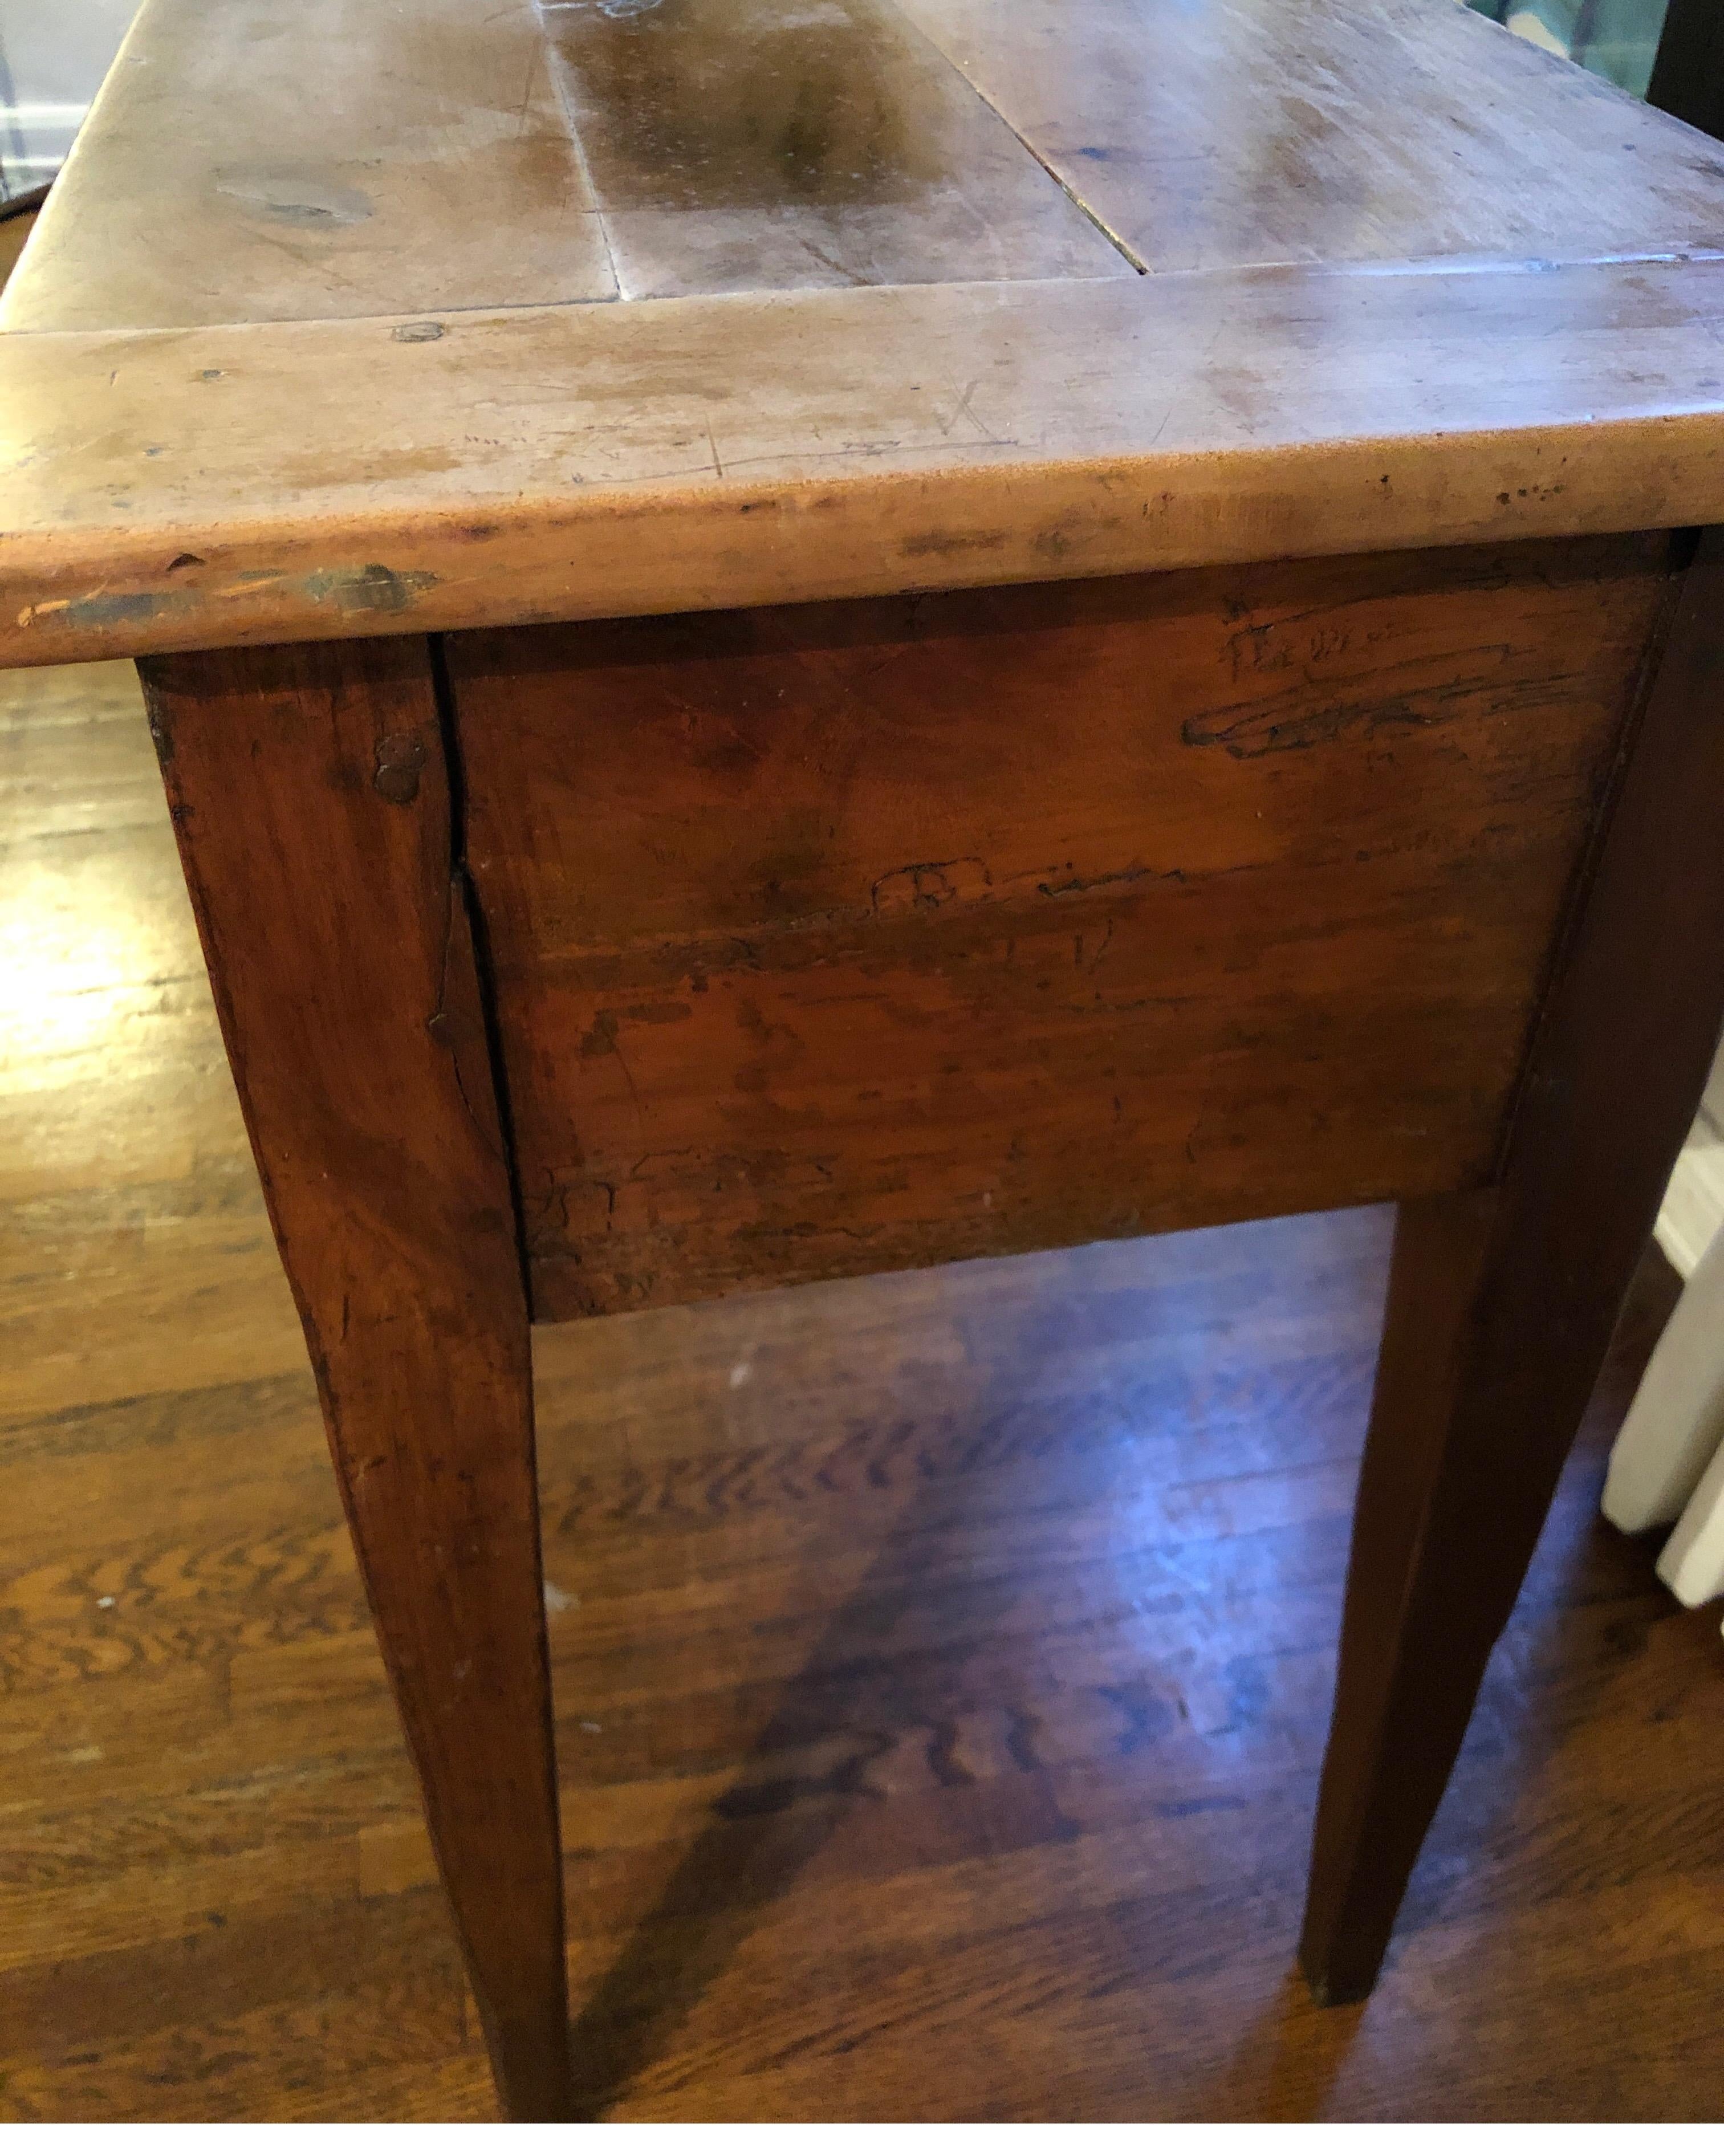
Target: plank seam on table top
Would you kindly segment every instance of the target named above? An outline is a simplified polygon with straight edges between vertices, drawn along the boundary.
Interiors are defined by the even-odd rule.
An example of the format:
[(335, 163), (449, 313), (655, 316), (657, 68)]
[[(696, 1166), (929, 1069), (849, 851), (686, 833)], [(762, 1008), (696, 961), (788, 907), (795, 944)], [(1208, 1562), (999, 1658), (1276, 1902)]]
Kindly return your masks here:
[[(1121, 280), (1104, 276), (1072, 275), (1045, 279), (929, 280), (838, 287), (764, 288), (629, 300), (619, 297), (473, 302), (356, 315), (252, 318), (199, 323), (66, 328), (9, 326), (0, 318), (0, 345), (56, 339), (79, 343), (140, 344), (244, 332), (261, 336), (434, 323), (456, 317), (563, 315), (685, 308), (756, 309), (765, 300), (779, 306), (826, 301), (840, 294), (900, 295), (927, 290), (1063, 293), (1078, 286), (1110, 287)], [(1534, 278), (1567, 270), (1708, 265), (1724, 262), (1724, 246), (1655, 243), (1630, 250), (1445, 254), (1356, 259), (1316, 259), (1291, 256), (1176, 270), (1145, 269), (1121, 244), (1121, 252), (1154, 288), (1247, 282), (1270, 277), (1359, 281), (1412, 277), (1458, 278), (1493, 275)]]
[[(923, 26), (907, 15), (895, 0), (884, 0), (890, 13), (906, 36), (926, 50), (940, 70), (955, 79), (965, 93), (992, 112), (1023, 149), (1114, 249), (1140, 275), (1148, 267), (1070, 181), (1029, 141), (1005, 111), (936, 44)], [(573, 152), (590, 192), (617, 288), (613, 298), (617, 304), (638, 304), (625, 291), (610, 236), (604, 201), (594, 180), (586, 144), (569, 99), (567, 68), (553, 60), (548, 70)], [(559, 0), (529, 0), (534, 14), (542, 22), (547, 4), (556, 9)]]
[[(1221, 27), (1239, 12), (1219, 7), (1193, 15), (1183, 0), (1131, 0), (1131, 37), (1122, 48), (1117, 38), (1125, 13), (1117, 0), (1061, 0), (1059, 49), (1038, 46), (1052, 18), (1032, 0), (1023, 16), (1010, 18), (964, 0), (855, 0), (855, 4), (887, 18), (962, 94), (1070, 203), (1125, 269), (1156, 275), (1205, 266), (1199, 262), (1154, 264), (1151, 236), (1172, 237), (1184, 221), (1179, 186), (1167, 172), (1198, 151), (1227, 151), (1219, 167), (1222, 229), (1208, 235), (1224, 249), (1213, 265), (1225, 269), (1290, 260), (1319, 259), (1388, 242), (1382, 259), (1414, 259), (1429, 250), (1394, 245), (1397, 237), (1431, 237), (1441, 225), (1410, 211), (1414, 202), (1480, 192), (1487, 202), (1501, 197), (1510, 207), (1450, 221), (1449, 233), (1503, 238), (1505, 259), (1526, 231), (1529, 254), (1539, 254), (1551, 233), (1590, 223), (1602, 244), (1640, 252), (1641, 229), (1670, 219), (1680, 232), (1674, 244), (1709, 235), (1724, 213), (1724, 160), (1709, 139), (1471, 14), (1442, 0), (1312, 0), (1291, 29), (1278, 30), (1271, 19), (1249, 21), (1244, 45)], [(464, 23), (453, 53), (428, 65), (407, 41), (407, 31), (382, 27), (392, 13), (382, 0), (320, 0), (321, 28), (355, 36), (372, 59), (398, 53), (403, 64), (383, 69), (385, 80), (363, 105), (364, 144), (373, 162), (389, 163), (423, 117), (415, 100), (434, 92), (445, 99), (466, 87), (499, 13), (467, 24), (449, 0), (430, 0), (427, 21)], [(110, 165), (117, 165), (122, 181), (141, 152), (141, 124), (158, 126), (175, 108), (142, 88), (130, 95), (122, 85), (146, 82), (149, 38), (133, 53), (144, 30), (161, 30), (171, 59), (191, 15), (185, 0), (154, 0), (140, 12), (67, 169), (84, 178), (87, 152), (93, 174), (112, 135)], [(1228, 168), (1270, 155), (1285, 134), (1300, 158), (1306, 153), (1302, 129), (1314, 129), (1313, 141), (1337, 134), (1336, 116), (1352, 102), (1362, 123), (1357, 148), (1337, 153), (1338, 166), (1295, 167), (1266, 196), (1260, 186), (1234, 201)], [(545, 116), (555, 113), (558, 139), (582, 172), (592, 177), (586, 142), (567, 99), (572, 78), (535, 0), (512, 0), (521, 19), (505, 25), (505, 43), (530, 24), (546, 89)], [(192, 176), (220, 178), (212, 157), (256, 155), (257, 145), (218, 119), (208, 141), (192, 126), (190, 158), (170, 159), (166, 193), (146, 165), (145, 199), (171, 213)], [(1196, 52), (1239, 74), (1239, 139), (1235, 142), (1224, 121), (1183, 121), (1182, 98), (1191, 85), (1178, 73)], [(607, 294), (539, 290), (508, 291), (493, 300), (434, 289), (427, 300), (367, 308), (368, 316), (476, 311), (621, 298), (620, 277), (613, 275)], [(90, 219), (74, 219), (70, 248), (61, 245), (51, 205), (44, 231), (55, 241), (55, 260), (40, 255), (13, 285), (13, 307), (40, 285), (87, 284), (92, 249), (81, 235)], [(1535, 160), (1528, 179), (1522, 137), (1544, 150), (1573, 149), (1592, 183), (1574, 209), (1552, 220), (1552, 185)], [(219, 319), (221, 302), (206, 312), (212, 292), (201, 290), (189, 316), (174, 313), (174, 277), (185, 275), (185, 265), (156, 264), (160, 314), (131, 316), (164, 328)], [(1339, 184), (1340, 223), (1320, 213), (1315, 226), (1299, 213), (1278, 234), (1279, 203), (1306, 195), (1320, 205), (1330, 184)], [(1158, 73), (1180, 83), (1172, 107), (1162, 111), (1150, 92), (1157, 74), (1136, 81), (1140, 54), (1150, 45), (1167, 49)], [(582, 196), (582, 215), (590, 213), (614, 268), (607, 208), (589, 184)], [(1449, 164), (1475, 136), (1485, 144), (1485, 166), (1457, 188), (1450, 180), (1471, 169)], [(1260, 74), (1272, 74), (1286, 110), (1272, 127)], [(99, 331), (124, 326), (126, 301), (121, 301), (121, 324), (74, 316), (62, 326)], [(312, 161), (359, 153), (357, 143), (332, 150), (317, 134)], [(300, 306), (295, 319), (340, 318), (339, 311)], [(434, 169), (417, 147), (407, 153), (420, 180)], [(308, 98), (332, 85), (327, 66), (305, 87)], [(474, 146), (456, 139), (442, 153), (473, 162)], [(333, 259), (324, 249), (310, 279), (335, 276)], [(1619, 177), (1623, 201), (1593, 217), (1589, 204), (1609, 201)], [(240, 7), (230, 38), (241, 52), (247, 9)], [(1486, 122), (1484, 135), (1460, 125), (1463, 110)], [(506, 259), (511, 230), (505, 223), (497, 229), (496, 245)], [(1532, 191), (1526, 216), (1513, 205), (1525, 181)], [(481, 168), (495, 165), (484, 136), (478, 151)], [(766, 290), (810, 289), (793, 280), (789, 285), (768, 276)], [(1126, 162), (1075, 166), (1074, 160), (1121, 157)], [(626, 193), (609, 208), (625, 212), (637, 207)], [(1410, 145), (1403, 170), (1397, 166), (1402, 139)], [(864, 270), (854, 282), (892, 282)], [(1255, 76), (1245, 59), (1261, 51)], [(752, 18), (739, 27), (739, 38), (751, 33)], [(1389, 111), (1398, 116), (1387, 132), (1383, 123)], [(1093, 118), (1101, 132), (1079, 133)], [(1322, 109), (1311, 112), (1304, 101), (1313, 96)], [(244, 280), (234, 308), (246, 305)], [(1070, 66), (1062, 73), (1068, 28)], [(1173, 238), (1172, 255), (1189, 250)], [(1625, 154), (1651, 149), (1650, 159)], [(1087, 141), (1114, 147), (1077, 147)], [(534, 100), (522, 92), (521, 112)], [(1240, 221), (1248, 200), (1255, 213)], [(1618, 144), (1616, 129), (1632, 138)], [(484, 104), (487, 85), (477, 85)]]
[(930, 34), (927, 30), (891, 0), (892, 13), (906, 27), (909, 33), (936, 55), (940, 64), (958, 77), (972, 95), (995, 114), (1018, 143), (1104, 237), (1139, 275), (1149, 274), (1149, 265), (1064, 173), (1025, 135), (997, 100), (989, 95)]
[[(573, 157), (592, 202), (600, 237), (604, 248), (614, 290), (606, 298), (583, 304), (624, 304), (623, 283), (603, 204), (593, 177), (587, 150), (570, 107), (562, 71), (546, 57), (547, 74), (566, 131)], [(533, 14), (542, 24), (543, 9), (540, 0), (528, 0)]]

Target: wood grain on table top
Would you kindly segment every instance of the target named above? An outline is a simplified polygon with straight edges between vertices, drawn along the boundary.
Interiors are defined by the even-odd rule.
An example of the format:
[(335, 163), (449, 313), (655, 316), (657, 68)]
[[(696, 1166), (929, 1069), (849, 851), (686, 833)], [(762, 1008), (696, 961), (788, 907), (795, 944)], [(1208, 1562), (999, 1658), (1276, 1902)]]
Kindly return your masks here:
[(18, 663), (226, 644), (717, 606), (1724, 518), (1724, 149), (1440, 0), (509, 0), (480, 13), (454, 1), (310, 0), (294, 11), (151, 0), (115, 67), (0, 312), (0, 661)]
[(33, 262), (0, 316), (9, 329), (156, 328), (869, 285), (972, 282), (1449, 256), (1597, 255), (1724, 247), (1724, 148), (1439, 0), (421, 0), (410, 10), (376, 0), (229, 0), (218, 12), (182, 0), (148, 0), (46, 217)]

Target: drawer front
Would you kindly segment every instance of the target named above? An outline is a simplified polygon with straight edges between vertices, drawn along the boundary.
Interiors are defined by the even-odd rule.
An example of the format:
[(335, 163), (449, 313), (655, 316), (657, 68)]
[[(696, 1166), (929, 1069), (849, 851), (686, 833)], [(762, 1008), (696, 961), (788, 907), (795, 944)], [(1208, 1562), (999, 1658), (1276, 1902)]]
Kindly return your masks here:
[(456, 636), (448, 648), (464, 779), (466, 852), (487, 936), (538, 1316), (557, 1318), (774, 1284), (1467, 1186), (1489, 1178), (1547, 964), (1626, 717), (1673, 588), (1669, 535), (1637, 536)]

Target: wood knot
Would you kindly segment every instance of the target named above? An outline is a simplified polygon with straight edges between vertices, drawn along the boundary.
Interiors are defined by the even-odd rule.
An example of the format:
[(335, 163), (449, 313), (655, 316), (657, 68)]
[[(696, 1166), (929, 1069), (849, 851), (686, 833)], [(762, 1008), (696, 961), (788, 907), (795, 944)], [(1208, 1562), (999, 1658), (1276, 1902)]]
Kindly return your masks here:
[(377, 744), (373, 786), (377, 794), (395, 805), (406, 805), (416, 799), (425, 757), (424, 743), (417, 734), (396, 734), (385, 737)]

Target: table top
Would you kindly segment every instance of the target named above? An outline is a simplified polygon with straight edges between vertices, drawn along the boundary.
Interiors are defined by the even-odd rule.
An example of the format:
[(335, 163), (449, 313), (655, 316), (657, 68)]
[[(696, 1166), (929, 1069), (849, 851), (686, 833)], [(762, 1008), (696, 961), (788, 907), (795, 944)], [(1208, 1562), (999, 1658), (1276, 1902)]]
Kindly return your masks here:
[(146, 1), (0, 308), (0, 663), (856, 594), (1382, 547), (1724, 521), (1724, 148), (1444, 0), (497, 0)]

